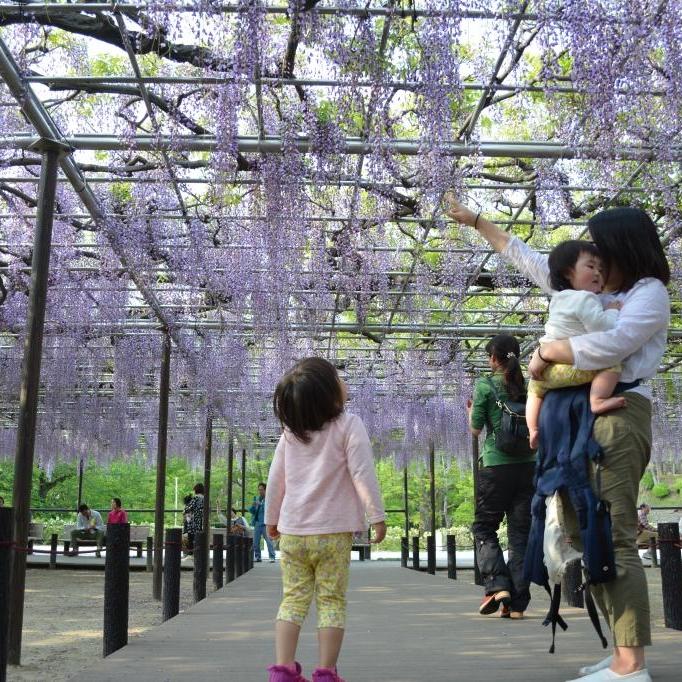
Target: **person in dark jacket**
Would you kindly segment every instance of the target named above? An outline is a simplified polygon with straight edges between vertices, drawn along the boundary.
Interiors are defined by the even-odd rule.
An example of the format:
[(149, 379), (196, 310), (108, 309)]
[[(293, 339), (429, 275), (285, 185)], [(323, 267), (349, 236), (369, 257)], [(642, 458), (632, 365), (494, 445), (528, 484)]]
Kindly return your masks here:
[(261, 536), (265, 541), (271, 563), (275, 561), (275, 550), (273, 542), (268, 536), (266, 532), (265, 520), (265, 502), (266, 484), (262, 481), (258, 486), (258, 495), (253, 498), (253, 503), (248, 511), (252, 514), (252, 524), (254, 528), (254, 541), (253, 545), (254, 555), (255, 562), (261, 562)]

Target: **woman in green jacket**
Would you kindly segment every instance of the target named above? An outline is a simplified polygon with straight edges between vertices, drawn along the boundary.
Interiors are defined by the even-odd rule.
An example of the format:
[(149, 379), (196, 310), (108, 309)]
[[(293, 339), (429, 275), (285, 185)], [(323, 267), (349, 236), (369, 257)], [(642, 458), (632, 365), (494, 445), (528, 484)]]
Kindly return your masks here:
[[(497, 399), (525, 402), (525, 384), (519, 361), (520, 350), (518, 342), (513, 336), (501, 334), (491, 339), (486, 346), (492, 375), (478, 379), (475, 384), (473, 398), (469, 407), (471, 433), (477, 436), (486, 428), (485, 441), (480, 451), (475, 519), (472, 528), (477, 551), (477, 563), (484, 582), (485, 594), (478, 612), (485, 615), (495, 613), (502, 606), (501, 617), (522, 618), (530, 599), (529, 585), (523, 576), (523, 565), (531, 520), (530, 507), (534, 489), (533, 483), (535, 456), (530, 447), (520, 454), (510, 455), (499, 450), (495, 444), (495, 433), (500, 427), (502, 412)], [(506, 562), (498, 539), (497, 531), (505, 515), (507, 520), (508, 558)]]

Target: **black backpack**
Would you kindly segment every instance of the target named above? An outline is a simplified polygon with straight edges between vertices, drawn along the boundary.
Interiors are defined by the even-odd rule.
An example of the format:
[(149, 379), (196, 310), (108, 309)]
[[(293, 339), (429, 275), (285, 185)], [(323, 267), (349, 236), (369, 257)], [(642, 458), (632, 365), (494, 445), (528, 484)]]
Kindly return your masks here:
[(494, 431), (496, 448), (507, 455), (516, 456), (527, 456), (534, 453), (529, 444), (529, 433), (525, 418), (526, 402), (502, 400), (492, 380), (487, 377), (485, 379), (490, 386), (496, 401), (502, 412), (500, 427)]

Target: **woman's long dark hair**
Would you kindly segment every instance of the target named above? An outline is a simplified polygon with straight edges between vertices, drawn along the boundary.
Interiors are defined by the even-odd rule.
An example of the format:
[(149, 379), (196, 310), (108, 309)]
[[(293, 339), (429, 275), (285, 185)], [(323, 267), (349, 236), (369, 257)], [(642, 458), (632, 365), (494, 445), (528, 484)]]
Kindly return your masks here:
[(494, 337), (488, 342), (485, 349), (488, 355), (496, 360), (501, 367), (504, 373), (504, 378), (507, 394), (511, 400), (517, 400), (525, 394), (525, 383), (519, 360), (520, 352), (520, 347), (518, 342), (515, 337), (506, 334), (502, 334)]
[(669, 265), (654, 224), (646, 212), (638, 208), (621, 207), (601, 211), (588, 220), (588, 228), (608, 272), (611, 267), (617, 267), (623, 278), (619, 291), (629, 291), (638, 280), (647, 277), (657, 278), (665, 285), (669, 284), (670, 276)]
[(338, 417), (344, 410), (344, 400), (340, 380), (335, 367), (325, 359), (318, 357), (309, 357), (298, 362), (278, 383), (273, 398), (273, 408), (276, 416), (301, 442), (308, 443), (311, 439), (309, 433), (320, 430), (328, 422)]

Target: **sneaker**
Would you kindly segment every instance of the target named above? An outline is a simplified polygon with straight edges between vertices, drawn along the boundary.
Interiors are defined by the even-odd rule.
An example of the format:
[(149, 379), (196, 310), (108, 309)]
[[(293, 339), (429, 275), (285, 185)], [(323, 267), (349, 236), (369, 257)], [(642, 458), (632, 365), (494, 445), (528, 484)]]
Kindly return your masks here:
[(581, 667), (579, 670), (579, 675), (584, 676), (589, 675), (602, 669), (610, 667), (613, 659), (613, 655), (609, 655), (609, 656), (605, 658), (597, 663), (592, 665)]
[(271, 563), (275, 563), (276, 559), (274, 558), (270, 558), (269, 561)]
[(649, 560), (649, 562), (652, 558), (650, 550), (646, 550), (641, 556), (642, 559)]
[(313, 673), (312, 682), (345, 682), (345, 680), (338, 675), (336, 669), (322, 668), (317, 668)]
[(295, 662), (295, 671), (291, 670), (290, 666), (284, 665), (272, 665), (268, 667), (269, 678), (269, 682), (310, 682), (302, 674), (302, 666), (297, 662)]
[(596, 671), (586, 676), (567, 681), (568, 682), (617, 682), (621, 680), (628, 682), (653, 682), (646, 668), (627, 674), (621, 675), (613, 671), (608, 667)]
[(257, 558), (253, 561), (256, 563), (261, 563), (263, 559)]
[(524, 612), (522, 611), (513, 611), (513, 609), (510, 613), (510, 618), (513, 620), (520, 620), (525, 618)]
[(488, 615), (494, 613), (499, 609), (500, 605), (508, 605), (511, 601), (511, 596), (509, 592), (505, 590), (503, 590), (484, 596), (478, 611), (482, 615)]

